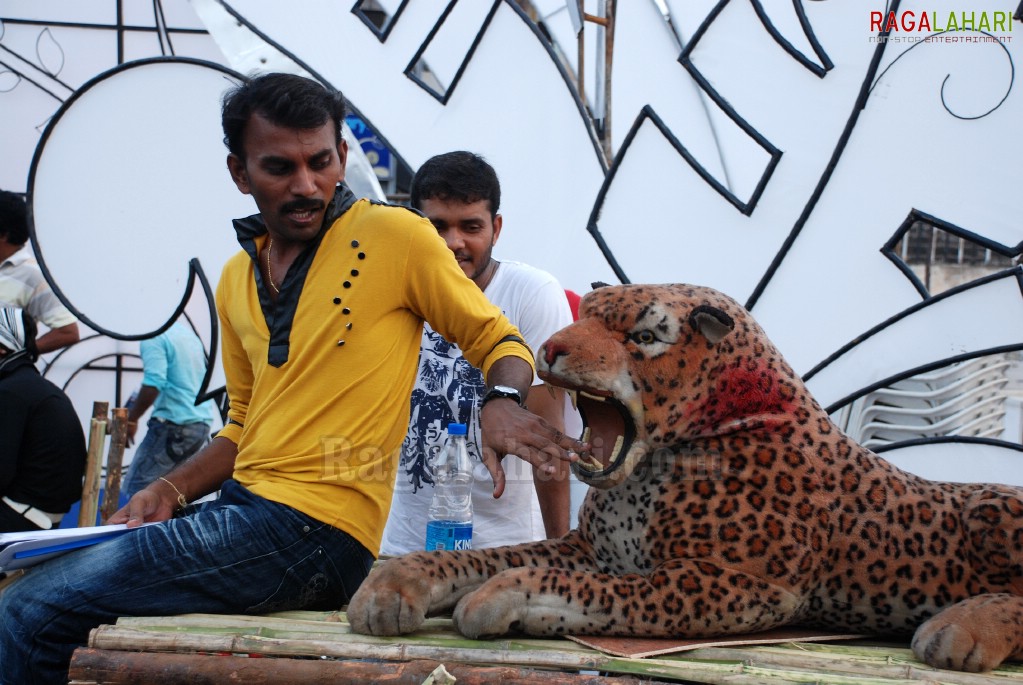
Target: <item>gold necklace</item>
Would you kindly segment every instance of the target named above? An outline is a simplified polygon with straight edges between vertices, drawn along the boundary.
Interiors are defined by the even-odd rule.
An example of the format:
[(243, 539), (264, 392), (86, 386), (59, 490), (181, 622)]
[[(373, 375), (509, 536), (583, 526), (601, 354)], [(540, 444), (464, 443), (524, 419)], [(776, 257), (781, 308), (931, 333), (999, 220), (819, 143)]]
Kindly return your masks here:
[(280, 291), (273, 281), (272, 274), (271, 266), (272, 236), (269, 240), (266, 262), (267, 264), (267, 272), (269, 284), (272, 287), (276, 294), (280, 294)]

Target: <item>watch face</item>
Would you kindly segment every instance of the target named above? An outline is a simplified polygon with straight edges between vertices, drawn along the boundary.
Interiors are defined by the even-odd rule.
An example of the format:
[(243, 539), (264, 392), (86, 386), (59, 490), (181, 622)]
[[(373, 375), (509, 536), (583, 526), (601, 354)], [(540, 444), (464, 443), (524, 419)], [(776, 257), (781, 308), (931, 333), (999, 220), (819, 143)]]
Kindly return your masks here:
[(522, 403), (522, 397), (520, 392), (516, 389), (512, 387), (501, 385), (495, 385), (488, 391), (487, 391), (483, 399), (484, 404), (488, 399), (503, 398), (507, 398), (514, 399), (521, 407)]

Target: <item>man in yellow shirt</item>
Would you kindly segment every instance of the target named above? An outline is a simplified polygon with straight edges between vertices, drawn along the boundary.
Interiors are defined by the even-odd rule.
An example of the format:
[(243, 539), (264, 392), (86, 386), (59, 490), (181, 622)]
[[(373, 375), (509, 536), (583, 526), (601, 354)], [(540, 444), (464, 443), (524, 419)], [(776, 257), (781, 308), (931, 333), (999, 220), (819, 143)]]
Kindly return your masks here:
[[(84, 643), (91, 628), (125, 615), (161, 615), (187, 612), (258, 613), (290, 609), (336, 609), (347, 602), (370, 569), (391, 503), (399, 445), (405, 432), (423, 321), (458, 343), (466, 358), (483, 370), (490, 386), (503, 388), (481, 416), (485, 456), (499, 497), (505, 483), (499, 458), (511, 452), (550, 472), (555, 459), (571, 460), (587, 446), (565, 436), (526, 410), (511, 395), (525, 396), (533, 376), (532, 354), (515, 329), (462, 271), (430, 222), (411, 210), (356, 199), (343, 183), (347, 148), (339, 130), (344, 117), (344, 98), (305, 78), (268, 73), (233, 89), (224, 100), (223, 121), (230, 173), (240, 191), (253, 197), (261, 214), (234, 222), (242, 250), (225, 265), (216, 294), (230, 407), (227, 426), (200, 453), (135, 495), (111, 520), (133, 526), (158, 521), (131, 534), (45, 563), (7, 590), (1, 598), (0, 657), (6, 682), (60, 682), (74, 648)], [(182, 511), (186, 503), (220, 489), (218, 500)]]

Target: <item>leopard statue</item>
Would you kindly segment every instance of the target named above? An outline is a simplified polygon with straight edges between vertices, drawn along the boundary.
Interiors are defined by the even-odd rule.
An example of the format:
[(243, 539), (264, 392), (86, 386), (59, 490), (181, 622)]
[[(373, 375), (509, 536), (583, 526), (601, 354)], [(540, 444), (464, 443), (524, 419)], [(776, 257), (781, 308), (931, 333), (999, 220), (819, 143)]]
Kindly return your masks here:
[(741, 634), (794, 625), (876, 635), (911, 635), (915, 656), (934, 667), (971, 671), (988, 670), (1023, 654), (1023, 489), (1003, 485), (933, 482), (902, 471), (841, 433), (748, 312), (734, 300), (710, 288), (672, 284), (601, 286), (584, 296), (577, 321), (553, 335), (538, 351), (538, 373), (544, 381), (574, 393), (587, 426), (584, 440), (593, 448), (571, 467), (590, 488), (580, 509), (578, 527), (561, 538), (497, 548), (449, 552), (418, 552), (383, 562), (368, 577), (349, 603), (348, 618), (355, 632), (394, 636), (416, 630), (426, 616), (452, 610), (456, 629), (472, 639), (516, 632), (537, 636), (578, 635), (693, 638)]

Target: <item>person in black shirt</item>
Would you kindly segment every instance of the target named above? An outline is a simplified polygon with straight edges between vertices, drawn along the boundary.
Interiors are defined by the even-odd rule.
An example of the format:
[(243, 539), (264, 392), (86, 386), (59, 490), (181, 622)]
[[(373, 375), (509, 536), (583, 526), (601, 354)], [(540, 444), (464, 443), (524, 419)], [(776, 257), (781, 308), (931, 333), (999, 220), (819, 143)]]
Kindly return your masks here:
[(0, 307), (0, 498), (0, 532), (43, 530), (56, 527), (71, 505), (80, 499), (86, 456), (85, 439), (81, 423), (69, 398), (55, 385), (41, 376), (33, 363), (38, 359), (35, 321), (22, 308)]

